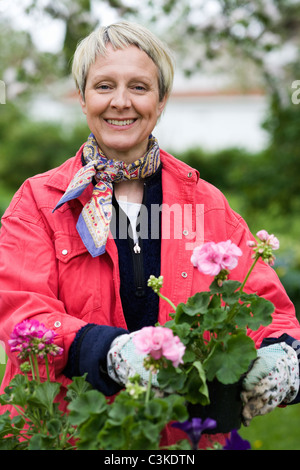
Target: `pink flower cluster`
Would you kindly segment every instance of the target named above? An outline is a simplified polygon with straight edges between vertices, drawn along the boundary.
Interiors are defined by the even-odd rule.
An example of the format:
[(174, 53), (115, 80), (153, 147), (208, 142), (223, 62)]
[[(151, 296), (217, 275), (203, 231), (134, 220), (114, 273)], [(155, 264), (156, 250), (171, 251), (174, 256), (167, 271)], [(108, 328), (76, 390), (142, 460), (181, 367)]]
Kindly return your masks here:
[(12, 352), (19, 352), (18, 357), (23, 360), (32, 354), (36, 354), (39, 358), (43, 359), (47, 353), (54, 356), (62, 354), (63, 349), (53, 343), (56, 333), (52, 330), (48, 329), (42, 324), (36, 320), (25, 320), (15, 326), (10, 336), (9, 344)]
[(153, 359), (158, 360), (163, 357), (171, 361), (174, 367), (178, 367), (179, 364), (183, 363), (182, 358), (185, 351), (185, 347), (180, 341), (179, 337), (173, 335), (173, 333), (170, 329), (162, 327), (150, 327), (143, 327), (133, 338), (134, 345), (139, 353), (144, 354), (149, 354)]
[(242, 255), (242, 252), (238, 246), (231, 242), (231, 239), (226, 241), (217, 243), (213, 242), (208, 242), (194, 249), (191, 259), (192, 264), (201, 272), (204, 274), (212, 276), (217, 276), (222, 270), (229, 271), (235, 268), (238, 263), (238, 257)]
[(260, 230), (256, 234), (260, 241), (261, 242), (257, 242), (253, 240), (249, 240), (247, 243), (249, 247), (253, 248), (253, 249), (257, 256), (261, 257), (267, 263), (272, 266), (274, 265), (275, 257), (271, 251), (279, 249), (280, 244), (278, 239), (272, 234), (270, 234), (265, 230)]
[[(273, 234), (269, 234), (266, 230), (261, 230), (257, 232), (257, 236), (261, 241), (267, 243), (265, 244), (269, 246), (274, 250), (280, 249), (279, 248), (280, 244), (279, 241)], [(249, 240), (248, 245), (253, 247), (254, 245), (255, 247), (256, 243), (252, 241), (250, 241)]]

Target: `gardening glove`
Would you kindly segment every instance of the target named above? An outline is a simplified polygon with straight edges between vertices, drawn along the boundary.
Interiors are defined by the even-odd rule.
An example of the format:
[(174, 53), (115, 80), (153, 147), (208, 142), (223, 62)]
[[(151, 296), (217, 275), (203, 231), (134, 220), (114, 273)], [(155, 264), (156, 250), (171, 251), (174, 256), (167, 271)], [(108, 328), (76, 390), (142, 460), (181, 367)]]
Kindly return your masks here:
[(293, 348), (283, 342), (261, 348), (257, 352), (258, 357), (255, 361), (252, 368), (247, 374), (243, 382), (243, 391), (241, 395), (244, 406), (242, 412), (244, 424), (247, 427), (254, 416), (267, 414), (280, 404), (286, 404), (291, 402), (296, 397), (299, 387), (299, 369), (297, 355)]
[[(123, 386), (127, 383), (129, 378), (133, 377), (137, 374), (139, 375), (143, 386), (147, 385), (149, 381), (149, 371), (144, 368), (143, 364), (144, 358), (148, 355), (138, 354), (132, 340), (136, 332), (128, 334), (124, 334), (117, 337), (112, 343), (107, 356), (107, 368), (109, 376), (116, 382)], [(152, 385), (158, 388), (157, 375), (152, 373)]]

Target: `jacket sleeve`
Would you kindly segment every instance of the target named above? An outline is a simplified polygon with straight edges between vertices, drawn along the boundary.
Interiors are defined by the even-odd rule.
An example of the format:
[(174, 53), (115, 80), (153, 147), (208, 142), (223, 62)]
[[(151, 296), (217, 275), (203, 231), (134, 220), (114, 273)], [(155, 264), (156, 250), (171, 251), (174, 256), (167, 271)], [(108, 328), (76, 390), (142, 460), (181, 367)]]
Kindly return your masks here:
[[(52, 242), (43, 227), (41, 220), (34, 220), (28, 216), (23, 218), (13, 215), (3, 217), (2, 222), (0, 241), (0, 339), (6, 344), (15, 325), (26, 319), (35, 319), (57, 333), (56, 342), (64, 351), (63, 355), (52, 358), (51, 362), (55, 365), (55, 377), (59, 374), (66, 364), (68, 349), (74, 338), (77, 330), (84, 326), (84, 322), (67, 314), (63, 304), (58, 297), (57, 267)], [(10, 360), (17, 366), (18, 362), (15, 355), (10, 353), (9, 348), (5, 348)]]
[(113, 395), (120, 391), (122, 387), (110, 378), (107, 372), (107, 355), (110, 348), (111, 344), (116, 337), (129, 332), (121, 328), (103, 325), (89, 324), (79, 330), (70, 348), (67, 366), (63, 372), (67, 377), (71, 379), (76, 376), (81, 376), (87, 372), (87, 381), (96, 389), (108, 396)]
[[(259, 348), (264, 338), (277, 337), (286, 334), (295, 339), (300, 341), (300, 326), (296, 315), (295, 308), (278, 277), (276, 270), (268, 265), (260, 258), (245, 285), (245, 291), (249, 293), (256, 293), (272, 302), (274, 306), (274, 310), (272, 323), (264, 327), (260, 327), (257, 331), (253, 331), (249, 330), (249, 334), (255, 342), (257, 348)], [(240, 219), (238, 227), (229, 238), (241, 248), (243, 255), (239, 260), (238, 267), (231, 272), (230, 277), (242, 281), (245, 277), (253, 261), (253, 250), (247, 246), (247, 240), (255, 240), (244, 220)]]
[[(67, 365), (70, 348), (74, 341), (78, 331), (87, 326), (86, 322), (69, 314), (66, 310), (64, 304), (59, 298), (58, 270), (56, 257), (51, 236), (39, 212), (34, 206), (34, 199), (32, 199), (32, 206), (30, 211), (22, 212), (22, 188), (14, 198), (9, 208), (3, 216), (0, 234), (0, 339), (6, 346), (6, 350), (11, 364), (7, 364), (7, 370), (11, 367), (16, 371), (19, 364), (15, 354), (11, 354), (7, 346), (7, 342), (15, 325), (26, 319), (35, 319), (42, 323), (48, 328), (55, 331), (57, 335), (55, 341), (64, 351), (61, 356), (49, 357), (51, 380), (63, 380), (62, 376)], [(111, 326), (106, 328), (112, 328), (110, 333), (99, 328), (94, 330), (94, 345), (102, 345), (101, 354), (97, 357), (93, 355), (94, 364), (96, 359), (101, 360), (105, 357), (105, 348), (108, 344), (109, 338), (113, 340), (117, 333)], [(82, 360), (80, 369), (74, 369), (83, 373), (88, 371), (83, 369), (89, 362), (89, 352), (86, 346), (82, 351)], [(46, 371), (41, 367), (41, 377), (46, 376)], [(122, 329), (120, 334), (126, 332)], [(102, 335), (106, 337), (105, 342)], [(95, 370), (100, 371), (99, 367)]]

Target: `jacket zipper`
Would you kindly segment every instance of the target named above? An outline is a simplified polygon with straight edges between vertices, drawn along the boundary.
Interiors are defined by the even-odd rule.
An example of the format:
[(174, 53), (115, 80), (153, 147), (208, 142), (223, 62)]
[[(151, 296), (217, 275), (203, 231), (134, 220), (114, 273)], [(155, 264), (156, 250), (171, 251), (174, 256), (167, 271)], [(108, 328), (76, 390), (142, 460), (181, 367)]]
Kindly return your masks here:
[[(135, 283), (135, 295), (138, 297), (143, 297), (145, 294), (145, 284), (144, 267), (144, 263), (142, 245), (142, 241), (140, 236), (135, 244), (131, 237), (130, 240), (133, 258), (134, 281)], [(142, 204), (145, 204), (146, 193), (147, 187), (146, 183), (144, 183), (144, 192)]]
[(140, 238), (137, 243), (133, 246), (132, 250), (133, 256), (133, 267), (134, 273), (135, 289), (135, 294), (137, 297), (141, 297), (145, 295), (145, 282), (144, 275), (143, 256), (142, 249), (140, 243)]

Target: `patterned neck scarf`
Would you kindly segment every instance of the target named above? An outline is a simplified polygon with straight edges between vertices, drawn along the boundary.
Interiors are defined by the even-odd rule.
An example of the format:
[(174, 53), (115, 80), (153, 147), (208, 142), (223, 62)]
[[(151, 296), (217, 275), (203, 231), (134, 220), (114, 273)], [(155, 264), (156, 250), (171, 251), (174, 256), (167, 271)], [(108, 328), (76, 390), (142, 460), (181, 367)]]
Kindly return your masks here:
[(138, 179), (142, 179), (153, 174), (158, 168), (160, 164), (160, 150), (156, 139), (151, 134), (149, 140), (148, 149), (145, 155), (141, 158), (130, 164), (126, 164), (121, 161), (108, 160), (99, 148), (94, 135), (91, 133), (83, 149), (83, 157), (86, 165), (81, 168), (73, 178), (64, 194), (56, 206), (53, 212), (66, 202), (79, 197), (86, 187), (95, 179), (96, 182), (91, 199), (84, 207), (79, 217), (76, 227), (79, 234), (87, 249), (94, 258), (104, 253), (107, 240), (109, 233), (109, 228), (112, 215), (112, 205), (113, 183), (117, 183), (125, 180)]

